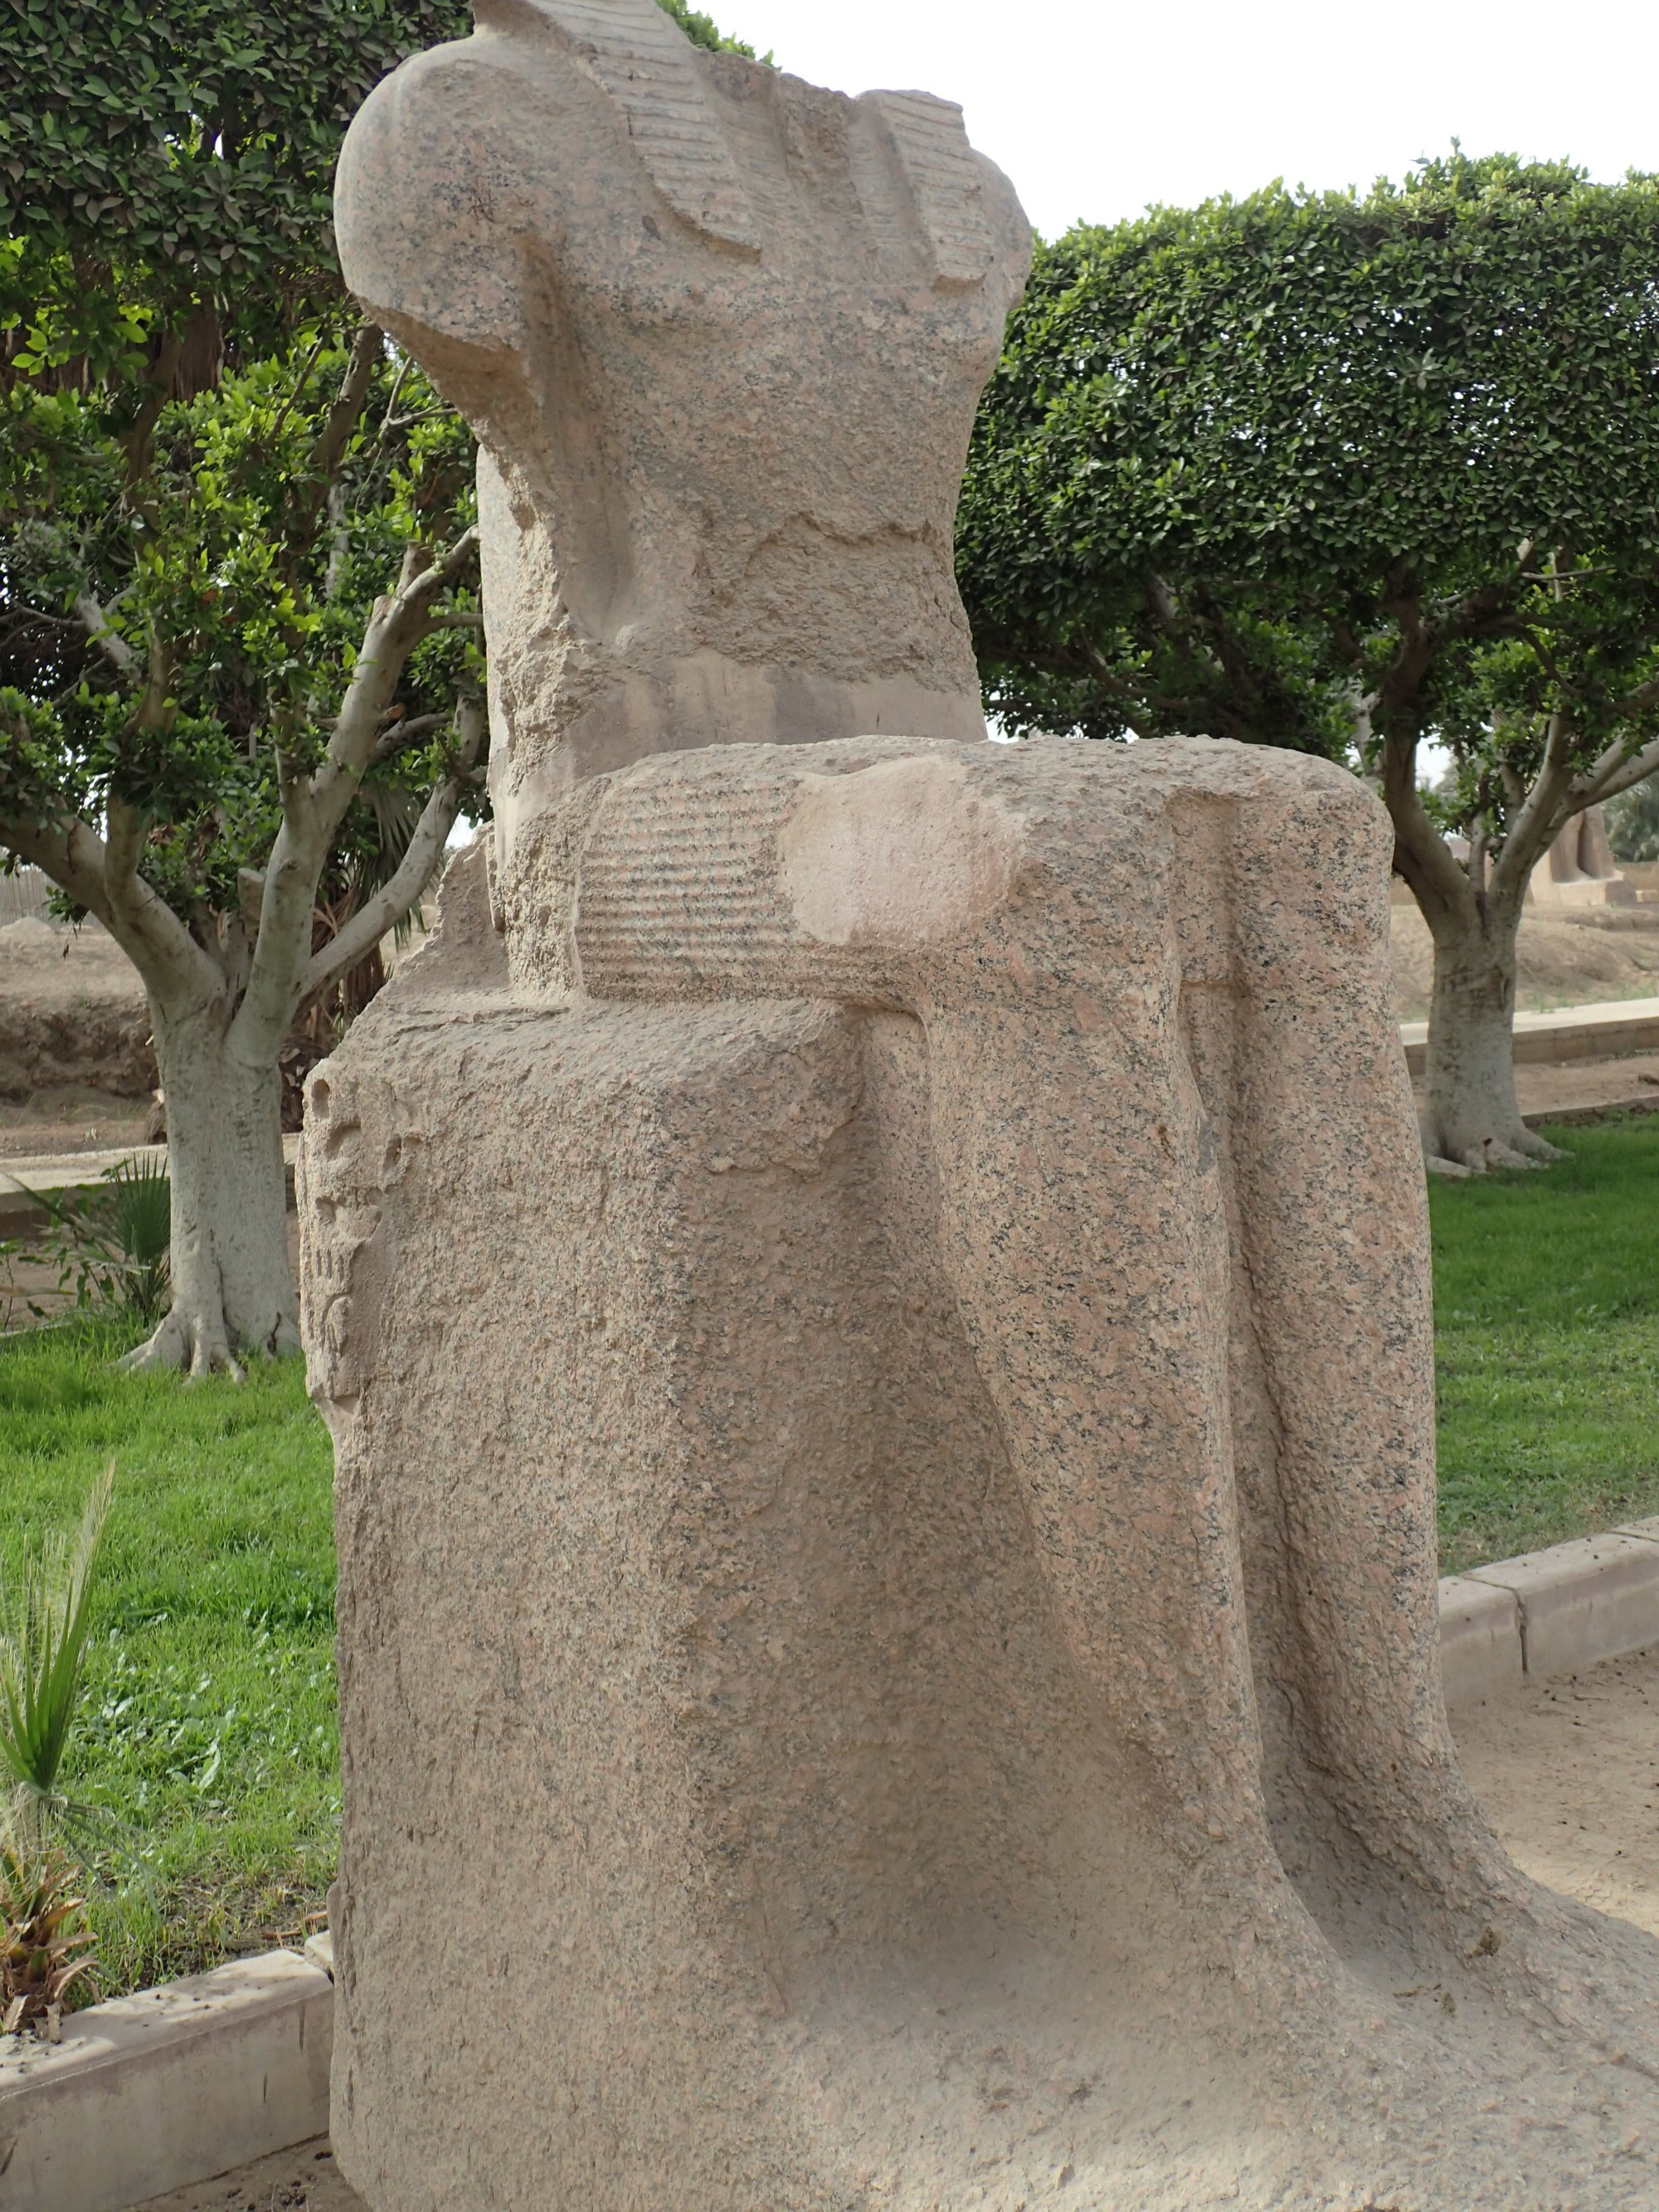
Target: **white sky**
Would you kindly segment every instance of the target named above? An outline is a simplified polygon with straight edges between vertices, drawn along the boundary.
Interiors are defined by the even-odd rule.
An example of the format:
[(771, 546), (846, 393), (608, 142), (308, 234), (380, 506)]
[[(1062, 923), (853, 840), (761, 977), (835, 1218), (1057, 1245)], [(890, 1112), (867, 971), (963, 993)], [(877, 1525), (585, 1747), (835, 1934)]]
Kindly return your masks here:
[(697, 0), (723, 28), (808, 80), (845, 90), (922, 88), (963, 103), (970, 138), (1010, 173), (1037, 229), (1054, 237), (1076, 219), (1113, 222), (1158, 201), (1186, 205), (1224, 191), (1242, 195), (1276, 177), (1321, 189), (1402, 174), (1419, 154), (1443, 152), (1456, 136), (1468, 151), (1571, 158), (1609, 180), (1632, 167), (1659, 170), (1659, 0), (1454, 0), (1389, 12), (1333, 0), (1184, 0), (1184, 4), (1100, 4), (1100, 0)]

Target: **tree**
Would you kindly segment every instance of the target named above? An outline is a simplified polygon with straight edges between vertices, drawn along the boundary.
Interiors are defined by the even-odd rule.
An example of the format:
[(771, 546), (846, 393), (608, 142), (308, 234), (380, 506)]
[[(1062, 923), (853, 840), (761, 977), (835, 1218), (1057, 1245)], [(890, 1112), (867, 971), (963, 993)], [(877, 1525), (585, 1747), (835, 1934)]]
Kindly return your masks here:
[[(162, 405), (137, 481), (100, 400), (19, 378), (5, 395), (0, 511), (0, 845), (44, 871), (120, 942), (146, 983), (167, 1103), (173, 1191), (172, 1309), (137, 1360), (229, 1364), (239, 1346), (284, 1350), (298, 1340), (286, 1243), (278, 1055), (296, 1016), (356, 966), (419, 896), (478, 777), (485, 721), (478, 687), (468, 439), (406, 365), (386, 361), (379, 331), (363, 328), (348, 350), (325, 339), (227, 374), (212, 392)], [(398, 865), (376, 889), (362, 880), (388, 799), (416, 793), (419, 814)], [(324, 901), (354, 909), (337, 933), (316, 943), (315, 915)]]
[[(44, 866), (72, 902), (99, 915), (134, 960), (148, 988), (170, 1116), (173, 1310), (137, 1358), (204, 1368), (295, 1341), (294, 1293), (287, 1266), (276, 1060), (290, 1022), (416, 896), (475, 776), (483, 736), (469, 634), (441, 626), (477, 620), (463, 589), (472, 553), (464, 514), (471, 445), (418, 378), (403, 376), (343, 301), (326, 218), (338, 138), (367, 90), (406, 53), (467, 27), (453, 0), (306, 0), (252, 21), (187, 0), (152, 7), (119, 0), (93, 23), (82, 10), (9, 0), (0, 35), (0, 847)], [(392, 879), (370, 896), (363, 866), (394, 792), (418, 795), (425, 811)], [(332, 944), (313, 948), (317, 902), (352, 902), (358, 909)]]
[[(1344, 758), (1376, 780), (1395, 824), (1395, 864), (1424, 913), (1436, 945), (1424, 1142), (1431, 1157), (1474, 1167), (1551, 1155), (1518, 1115), (1510, 1059), (1517, 931), (1531, 869), (1571, 816), (1639, 782), (1659, 765), (1659, 184), (1592, 186), (1574, 169), (1455, 155), (1366, 196), (1264, 193), (1071, 235), (1042, 252), (977, 424), (959, 523), (958, 562), (990, 707), (1008, 726), (1120, 738), (1194, 729)], [(1431, 734), (1449, 746), (1455, 771), (1443, 798), (1419, 790), (1418, 747)]]
[[(276, 1060), (294, 1020), (335, 988), (422, 892), (463, 800), (482, 811), (481, 618), (471, 597), (471, 434), (408, 362), (395, 360), (343, 297), (328, 216), (341, 135), (372, 84), (407, 54), (471, 27), (463, 0), (303, 0), (253, 19), (188, 0), (118, 0), (97, 19), (39, 0), (5, 0), (0, 44), (0, 850), (33, 862), (116, 935), (146, 981), (168, 1107), (173, 1308), (136, 1360), (207, 1368), (297, 1341), (284, 1227)], [(660, 0), (696, 44), (745, 52), (684, 0)]]

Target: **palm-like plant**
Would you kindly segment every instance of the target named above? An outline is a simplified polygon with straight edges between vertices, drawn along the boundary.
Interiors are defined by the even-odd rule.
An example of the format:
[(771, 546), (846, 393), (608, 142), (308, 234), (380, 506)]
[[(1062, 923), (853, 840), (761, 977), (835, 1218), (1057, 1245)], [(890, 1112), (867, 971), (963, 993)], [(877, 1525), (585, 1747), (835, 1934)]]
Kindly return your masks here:
[(72, 1923), (84, 1907), (84, 1899), (74, 1894), (75, 1874), (70, 1860), (57, 1849), (33, 1850), (15, 1829), (0, 1832), (0, 2034), (12, 2034), (33, 2027), (55, 2041), (64, 2000), (75, 1981), (94, 1972), (94, 1936), (85, 1929), (72, 1931)]
[[(77, 1307), (111, 1307), (149, 1327), (161, 1318), (167, 1308), (170, 1275), (171, 1186), (167, 1167), (153, 1158), (131, 1156), (103, 1170), (100, 1185), (82, 1200), (60, 1193), (37, 1190), (30, 1194), (50, 1218), (38, 1245), (42, 1258), (58, 1266), (60, 1294), (73, 1287)], [(30, 1309), (43, 1318), (43, 1310), (32, 1304)]]
[(0, 1579), (0, 1763), (14, 1784), (14, 1832), (21, 1848), (43, 1847), (50, 1822), (74, 1811), (59, 1790), (59, 1771), (79, 1698), (81, 1674), (90, 1619), (89, 1601), (93, 1573), (109, 1508), (115, 1472), (112, 1460), (93, 1486), (74, 1539), (60, 1529), (36, 1552), (26, 1552), (20, 1570)]

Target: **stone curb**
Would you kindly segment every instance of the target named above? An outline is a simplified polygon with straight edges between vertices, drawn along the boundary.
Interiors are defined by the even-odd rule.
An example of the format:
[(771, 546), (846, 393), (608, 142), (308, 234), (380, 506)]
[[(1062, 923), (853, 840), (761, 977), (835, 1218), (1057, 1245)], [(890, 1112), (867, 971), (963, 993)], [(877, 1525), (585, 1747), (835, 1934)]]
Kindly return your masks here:
[(71, 2014), (56, 2045), (27, 2039), (0, 2057), (0, 2212), (118, 2212), (165, 2192), (203, 2181), (328, 2131), (333, 1985), (319, 1959), (277, 1951)]
[(1651, 1092), (1620, 1099), (1583, 1105), (1543, 1109), (1522, 1114), (1521, 1119), (1527, 1127), (1536, 1130), (1547, 1126), (1589, 1125), (1618, 1116), (1659, 1113), (1659, 1092)]
[(1440, 1641), (1445, 1703), (1451, 1708), (1510, 1690), (1522, 1680), (1562, 1674), (1659, 1642), (1659, 1516), (1624, 1526), (1610, 1533), (1479, 1567), (1439, 1583)]
[[(1579, 1058), (1618, 1056), (1659, 1048), (1659, 1000), (1647, 999), (1571, 1006), (1545, 1012), (1516, 1014), (1513, 1027), (1513, 1052), (1516, 1065), (1551, 1064)], [(1401, 1023), (1399, 1030), (1411, 1073), (1420, 1077), (1425, 1068), (1427, 1024), (1425, 1020)]]

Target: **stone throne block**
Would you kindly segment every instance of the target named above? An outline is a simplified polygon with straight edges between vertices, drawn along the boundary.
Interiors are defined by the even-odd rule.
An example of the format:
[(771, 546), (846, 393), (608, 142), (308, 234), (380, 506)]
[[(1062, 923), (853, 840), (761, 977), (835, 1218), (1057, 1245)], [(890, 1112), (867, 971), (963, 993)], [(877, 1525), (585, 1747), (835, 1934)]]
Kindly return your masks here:
[[(537, 998), (508, 978), (474, 853), (450, 880), (441, 933), (314, 1079), (305, 1149), (306, 1316), (314, 1389), (337, 1436), (345, 1790), (335, 2132), (344, 2169), (374, 2207), (592, 2205), (1030, 2204), (1080, 2175), (1091, 2205), (1388, 2203), (1447, 2206), (1510, 2137), (1480, 2118), (1481, 2084), (1534, 2071), (1522, 1988), (1548, 1989), (1547, 1945), (1628, 1979), (1631, 1964), (1509, 1866), (1458, 1778), (1439, 1698), (1435, 1632), (1430, 1337), (1420, 1172), (1389, 1004), (1382, 815), (1340, 770), (1219, 744), (997, 750), (877, 740), (817, 748), (719, 748), (639, 764), (593, 795), (562, 884), (568, 993)], [(1433, 2127), (1390, 2130), (1374, 2118), (1379, 2069)]]
[(946, 104), (905, 92), (848, 100), (732, 58), (695, 54), (651, 0), (488, 0), (475, 38), (415, 60), (375, 90), (347, 141), (337, 213), (347, 280), (475, 422), (491, 680), (493, 828), (446, 878), (440, 928), (312, 1079), (302, 1162), (303, 1316), (313, 1392), (336, 1437), (343, 1802), (333, 2136), (370, 2212), (921, 2212), (1065, 2204), (1101, 2212), (1650, 2204), (1656, 2192), (1653, 1946), (1534, 1889), (1506, 1859), (1458, 1776), (1437, 1681), (1429, 1266), (1419, 1152), (1390, 1002), (1385, 817), (1364, 787), (1329, 764), (1218, 743), (987, 744), (949, 550), (971, 416), (1028, 251), (1016, 201)]

